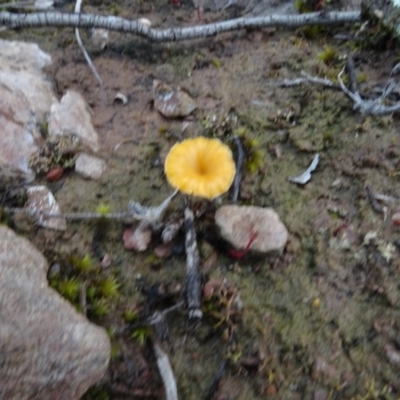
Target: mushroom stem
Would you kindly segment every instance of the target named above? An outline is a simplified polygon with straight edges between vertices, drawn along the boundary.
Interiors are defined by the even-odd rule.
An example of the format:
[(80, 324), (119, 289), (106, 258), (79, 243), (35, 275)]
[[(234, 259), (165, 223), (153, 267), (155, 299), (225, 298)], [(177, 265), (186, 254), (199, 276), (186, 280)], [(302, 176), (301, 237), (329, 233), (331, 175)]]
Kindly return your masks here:
[(186, 298), (189, 314), (189, 320), (196, 319), (198, 320), (202, 318), (201, 303), (201, 282), (199, 270), (200, 259), (197, 244), (194, 222), (194, 214), (190, 207), (189, 200), (186, 198), (186, 205), (184, 214), (185, 224), (185, 237), (186, 259), (186, 281), (185, 286)]

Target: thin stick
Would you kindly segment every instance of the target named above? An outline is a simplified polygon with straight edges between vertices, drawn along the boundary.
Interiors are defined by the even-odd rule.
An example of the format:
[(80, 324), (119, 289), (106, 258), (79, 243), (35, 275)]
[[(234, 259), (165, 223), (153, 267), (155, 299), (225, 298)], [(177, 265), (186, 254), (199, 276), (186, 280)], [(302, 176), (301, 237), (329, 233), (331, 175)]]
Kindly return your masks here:
[(243, 147), (241, 141), (239, 137), (235, 137), (234, 140), (236, 146), (237, 152), (236, 171), (234, 179), (233, 184), (232, 203), (236, 203), (238, 199), (240, 187), (240, 185), (242, 178), (242, 170), (244, 159), (244, 152)]
[[(102, 86), (102, 82), (101, 78), (96, 69), (91, 59), (84, 46), (80, 35), (79, 28), (75, 28), (75, 33), (76, 39), (81, 50), (93, 74), (100, 85), (101, 86)], [(82, 0), (77, 0), (76, 3), (74, 12), (79, 14), (81, 10)]]
[(392, 92), (395, 86), (395, 83), (389, 79), (386, 88), (380, 97), (374, 100), (362, 99), (358, 91), (353, 92), (346, 87), (343, 82), (342, 76), (346, 67), (344, 67), (338, 75), (338, 80), (341, 88), (345, 94), (353, 100), (354, 104), (353, 109), (359, 109), (362, 114), (369, 115), (388, 115), (396, 112), (400, 112), (400, 103), (398, 102), (391, 106), (387, 106), (383, 104), (383, 100)]
[(139, 220), (145, 220), (142, 216), (130, 211), (126, 212), (106, 213), (87, 212), (77, 213), (54, 213), (41, 211), (37, 211), (29, 210), (21, 208), (6, 208), (7, 211), (12, 212), (22, 212), (28, 215), (36, 218), (42, 216), (46, 218), (65, 218), (71, 220), (79, 220), (106, 219), (118, 219), (133, 218)]
[(205, 397), (205, 400), (212, 400), (213, 397), (218, 388), (220, 382), (223, 376), (227, 363), (227, 359), (224, 359), (221, 364), (213, 381)]
[(157, 362), (158, 369), (164, 385), (165, 391), (166, 400), (178, 400), (178, 396), (177, 387), (175, 379), (171, 365), (169, 361), (168, 355), (155, 343), (153, 346)]
[(132, 218), (136, 220), (145, 221), (152, 225), (152, 226), (161, 221), (166, 210), (175, 196), (176, 196), (178, 192), (177, 190), (165, 199), (159, 206), (153, 207), (146, 207), (137, 202), (131, 201), (128, 207), (128, 211), (111, 213), (84, 212), (70, 213), (52, 213), (50, 212), (29, 210), (25, 208), (5, 208), (6, 211), (10, 212), (19, 213), (21, 212), (36, 218), (42, 217), (49, 218), (63, 218), (71, 220), (81, 220), (104, 219), (114, 220)]
[(184, 301), (181, 301), (168, 308), (161, 311), (156, 311), (149, 317), (146, 320), (132, 323), (130, 323), (120, 328), (115, 329), (118, 335), (129, 333), (141, 326), (155, 326), (155, 327), (159, 324), (163, 324), (166, 320), (168, 314), (184, 306), (185, 305)]
[(268, 86), (277, 87), (285, 87), (296, 86), (300, 85), (304, 83), (312, 83), (317, 84), (337, 90), (341, 90), (340, 86), (325, 78), (321, 78), (312, 76), (305, 71), (301, 71), (302, 78), (288, 79), (284, 79), (283, 81), (273, 82), (268, 83)]
[(349, 77), (349, 89), (352, 93), (356, 93), (357, 91), (357, 85), (355, 69), (353, 57), (349, 55), (346, 62), (345, 67)]
[(194, 215), (187, 200), (184, 214), (185, 220), (185, 237), (186, 259), (186, 283), (185, 287), (187, 304), (189, 313), (189, 320), (197, 319), (197, 320), (201, 319), (203, 314), (201, 310), (201, 283), (199, 269), (200, 259), (197, 244), (194, 222)]
[(58, 12), (24, 13), (20, 14), (7, 12), (0, 12), (0, 25), (5, 25), (11, 28), (27, 28), (48, 26), (57, 27), (88, 28), (101, 28), (115, 31), (131, 33), (154, 42), (168, 42), (210, 37), (221, 33), (243, 29), (257, 29), (276, 26), (292, 27), (293, 28), (308, 25), (336, 25), (346, 23), (356, 23), (361, 21), (361, 11), (347, 11), (345, 12), (317, 12), (295, 15), (284, 15), (274, 14), (260, 17), (242, 18), (191, 27), (176, 27), (164, 29), (154, 29), (136, 20), (130, 20), (113, 16), (104, 16), (89, 14), (62, 13)]
[(270, 83), (270, 86), (282, 87), (298, 85), (307, 82), (316, 83), (334, 89), (341, 89), (346, 95), (352, 99), (354, 103), (353, 108), (355, 110), (359, 110), (362, 114), (379, 116), (380, 115), (388, 115), (393, 113), (400, 112), (400, 102), (388, 106), (383, 103), (386, 98), (390, 95), (397, 86), (397, 83), (391, 78), (389, 78), (383, 91), (381, 96), (375, 100), (363, 99), (356, 89), (355, 80), (354, 76), (350, 77), (351, 85), (350, 90), (346, 87), (343, 81), (342, 76), (345, 70), (349, 70), (352, 75), (354, 71), (351, 61), (346, 64), (338, 75), (339, 86), (336, 85), (328, 79), (323, 79), (312, 76), (303, 71), (301, 74), (305, 77), (292, 80), (285, 80), (282, 82), (276, 82)]

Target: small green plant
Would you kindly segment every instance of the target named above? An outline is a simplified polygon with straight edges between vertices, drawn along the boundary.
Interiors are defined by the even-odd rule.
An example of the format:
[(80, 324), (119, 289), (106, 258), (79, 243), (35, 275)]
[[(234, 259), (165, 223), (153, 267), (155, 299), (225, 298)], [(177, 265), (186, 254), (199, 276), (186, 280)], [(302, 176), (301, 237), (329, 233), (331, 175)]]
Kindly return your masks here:
[(131, 337), (131, 338), (136, 340), (139, 344), (140, 346), (144, 346), (145, 343), (150, 334), (150, 328), (147, 326), (139, 326), (132, 332)]
[(121, 350), (117, 343), (113, 342), (112, 342), (111, 346), (110, 357), (111, 359), (115, 359), (120, 355), (121, 351)]
[(126, 323), (131, 323), (137, 321), (139, 318), (139, 316), (136, 310), (132, 309), (128, 309), (123, 312), (123, 318)]
[(318, 54), (318, 59), (328, 65), (332, 63), (337, 57), (337, 54), (335, 49), (330, 46), (327, 46), (323, 51)]
[(161, 125), (160, 127), (159, 125), (158, 132), (161, 136), (162, 135), (166, 134), (168, 130), (167, 126), (163, 125)]
[(72, 302), (75, 302), (77, 299), (79, 294), (81, 282), (76, 278), (70, 278), (72, 279), (68, 279), (60, 281), (56, 286), (56, 288), (61, 295), (67, 299)]
[(110, 211), (110, 206), (108, 204), (101, 202), (96, 208), (96, 213), (103, 215), (105, 215), (109, 213)]
[(43, 138), (47, 138), (48, 136), (48, 122), (46, 121), (42, 123), (40, 127), (40, 132)]
[(71, 256), (71, 262), (73, 265), (78, 271), (82, 273), (86, 273), (90, 272), (93, 268), (94, 263), (93, 260), (89, 254), (86, 254), (82, 257)]
[(242, 142), (246, 157), (245, 158), (245, 166), (249, 172), (254, 172), (258, 170), (262, 166), (264, 159), (264, 154), (260, 147), (259, 141), (256, 138), (252, 137), (244, 127), (240, 127), (236, 129), (233, 134), (240, 137)]
[(108, 303), (105, 299), (100, 299), (94, 302), (93, 301), (92, 309), (93, 313), (96, 317), (100, 318), (110, 313), (111, 309), (109, 304)]
[(362, 72), (358, 74), (356, 79), (357, 81), (357, 83), (365, 83), (367, 80), (367, 74), (364, 72)]
[(214, 67), (218, 69), (222, 67), (222, 65), (221, 61), (217, 58), (213, 58), (211, 61), (211, 63)]
[(120, 284), (117, 281), (115, 277), (111, 276), (110, 276), (100, 283), (99, 288), (102, 295), (106, 298), (113, 298), (118, 297), (119, 293)]
[(389, 389), (388, 386), (383, 386), (381, 389), (375, 386), (375, 382), (374, 379), (370, 379), (372, 380), (368, 380), (365, 384), (366, 393), (363, 395), (357, 395), (354, 399), (354, 397), (350, 400), (367, 400), (388, 399), (393, 399), (390, 395)]
[(86, 290), (86, 296), (89, 301), (93, 301), (96, 297), (98, 297), (99, 292), (95, 285), (89, 285)]

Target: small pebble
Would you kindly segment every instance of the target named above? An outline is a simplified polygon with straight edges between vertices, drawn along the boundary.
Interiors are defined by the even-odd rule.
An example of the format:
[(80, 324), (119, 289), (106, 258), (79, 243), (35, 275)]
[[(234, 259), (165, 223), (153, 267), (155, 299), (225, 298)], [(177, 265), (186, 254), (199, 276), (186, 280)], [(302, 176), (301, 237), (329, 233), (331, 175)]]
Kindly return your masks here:
[(173, 243), (171, 242), (169, 243), (161, 244), (157, 246), (156, 247), (154, 250), (154, 254), (159, 258), (167, 258), (171, 256), (172, 255), (172, 251)]
[(63, 175), (64, 171), (64, 168), (60, 167), (52, 169), (49, 171), (48, 171), (46, 175), (46, 179), (50, 182), (55, 182), (60, 180)]

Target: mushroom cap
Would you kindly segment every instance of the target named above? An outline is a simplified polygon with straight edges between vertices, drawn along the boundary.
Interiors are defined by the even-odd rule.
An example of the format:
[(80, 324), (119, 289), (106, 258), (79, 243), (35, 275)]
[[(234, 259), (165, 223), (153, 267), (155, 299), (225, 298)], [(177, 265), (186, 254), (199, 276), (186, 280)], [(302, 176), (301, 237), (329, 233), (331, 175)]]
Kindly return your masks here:
[(228, 146), (224, 144), (218, 139), (211, 139), (203, 137), (188, 139), (174, 145), (167, 156), (164, 167), (165, 173), (171, 186), (186, 194), (211, 199), (215, 198), (228, 191), (233, 181), (236, 170), (231, 150)]

